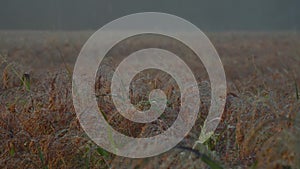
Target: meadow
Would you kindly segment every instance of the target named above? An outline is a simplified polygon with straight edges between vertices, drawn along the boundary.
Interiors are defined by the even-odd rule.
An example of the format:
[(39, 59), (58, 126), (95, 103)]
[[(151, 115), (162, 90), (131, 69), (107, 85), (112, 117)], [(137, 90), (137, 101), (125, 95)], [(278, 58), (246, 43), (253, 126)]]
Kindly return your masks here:
[[(0, 168), (210, 168), (233, 168), (300, 169), (300, 32), (208, 32), (207, 34), (218, 52), (223, 63), (227, 79), (228, 91), (225, 109), (220, 123), (214, 135), (202, 145), (193, 146), (198, 139), (204, 121), (210, 105), (210, 86), (208, 77), (203, 65), (192, 57), (182, 56), (196, 74), (201, 98), (201, 107), (197, 121), (192, 130), (180, 144), (171, 150), (158, 156), (144, 159), (130, 159), (113, 155), (95, 144), (85, 133), (79, 123), (72, 102), (72, 73), (76, 59), (83, 45), (92, 33), (91, 31), (66, 32), (26, 31), (0, 31)], [(150, 107), (145, 95), (153, 89), (158, 88), (162, 89), (168, 97), (168, 105), (160, 119), (150, 124), (133, 123), (121, 116), (114, 107), (110, 95), (110, 79), (114, 69), (126, 54), (130, 53), (131, 49), (120, 46), (122, 51), (112, 50), (105, 61), (99, 66), (98, 79), (95, 85), (95, 92), (98, 100), (98, 104), (109, 123), (118, 131), (133, 137), (147, 137), (159, 134), (168, 128), (176, 117), (180, 103), (177, 99), (180, 95), (175, 81), (167, 74), (154, 70), (147, 70), (137, 75), (132, 82), (136, 86), (130, 94), (132, 103), (141, 111)], [(184, 50), (170, 43), (162, 43), (162, 47), (173, 49), (179, 53)], [(134, 47), (146, 45), (135, 41), (127, 43)], [(152, 36), (154, 44), (160, 42)]]

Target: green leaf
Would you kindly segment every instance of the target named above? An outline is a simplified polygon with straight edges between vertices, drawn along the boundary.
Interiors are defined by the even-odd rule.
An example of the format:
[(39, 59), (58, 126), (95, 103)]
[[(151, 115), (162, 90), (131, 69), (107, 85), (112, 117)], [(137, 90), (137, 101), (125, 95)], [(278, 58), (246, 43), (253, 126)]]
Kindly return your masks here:
[(99, 147), (96, 149), (98, 153), (104, 157), (108, 158), (109, 157), (109, 153), (105, 150), (100, 147)]
[(15, 155), (15, 149), (16, 148), (12, 147), (9, 152), (10, 155), (13, 156)]
[(204, 155), (201, 157), (201, 160), (207, 164), (211, 169), (223, 169), (223, 167), (222, 167), (216, 162), (209, 158), (208, 156)]
[(42, 163), (43, 167), (41, 168), (45, 169), (48, 169), (48, 167), (45, 163), (44, 156), (42, 150), (39, 148), (38, 147), (39, 153), (39, 157)]

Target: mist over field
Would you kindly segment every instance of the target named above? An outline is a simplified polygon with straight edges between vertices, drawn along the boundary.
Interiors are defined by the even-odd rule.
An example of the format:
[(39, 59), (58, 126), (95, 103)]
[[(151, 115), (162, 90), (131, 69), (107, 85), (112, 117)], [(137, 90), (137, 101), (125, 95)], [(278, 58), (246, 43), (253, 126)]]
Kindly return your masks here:
[[(151, 0), (0, 0), (0, 168), (104, 168), (143, 168), (182, 169), (191, 168), (218, 169), (222, 168), (277, 169), (298, 169), (300, 165), (300, 58), (300, 0), (284, 0)], [(151, 48), (169, 51), (182, 59), (194, 75), (196, 82), (190, 83), (191, 88), (197, 86), (199, 92), (192, 90), (192, 95), (200, 95), (200, 100), (196, 122), (180, 143), (165, 153), (153, 157), (132, 159), (119, 156), (118, 151), (111, 151), (93, 141), (82, 124), (85, 113), (90, 111), (89, 107), (81, 111), (76, 110), (80, 101), (79, 93), (94, 99), (100, 112), (91, 118), (91, 124), (105, 124), (100, 121), (94, 121), (100, 114), (115, 131), (131, 138), (143, 139), (163, 135), (171, 128), (177, 119), (185, 119), (186, 114), (180, 115), (183, 97), (179, 82), (167, 72), (156, 68), (142, 70), (135, 75), (126, 91), (131, 104), (140, 111), (150, 110), (153, 102), (161, 102), (160, 98), (152, 100), (151, 92), (159, 90), (166, 96), (164, 112), (154, 121), (146, 123), (135, 122), (120, 113), (113, 99), (116, 95), (123, 100), (123, 94), (114, 94), (112, 78), (120, 76), (116, 73), (129, 56)], [(103, 135), (94, 134), (114, 148), (128, 148), (128, 152), (139, 152), (134, 149), (136, 142), (116, 144), (120, 140), (109, 130), (89, 127)], [(216, 69), (224, 67), (227, 87), (222, 96), (214, 97), (214, 88), (208, 68)], [(174, 20), (160, 16), (153, 19), (144, 17), (106, 24), (121, 17), (140, 12), (161, 12), (175, 15), (194, 24), (186, 27), (187, 22)], [(200, 56), (210, 58), (214, 56), (212, 50), (207, 50), (211, 44), (216, 50), (223, 65), (216, 67), (216, 63), (204, 62), (198, 56), (192, 42), (201, 49)], [(218, 99), (224, 100), (225, 108), (217, 109), (223, 111), (222, 116), (209, 120), (210, 110)], [(203, 142), (202, 132), (211, 124), (218, 125), (212, 136)], [(202, 30), (211, 42), (201, 43), (206, 37), (195, 36), (195, 26)], [(174, 71), (181, 71), (180, 75), (188, 77), (188, 73), (182, 74), (183, 67), (172, 63), (173, 58), (168, 58)], [(156, 30), (168, 32), (176, 37), (150, 33), (146, 30)], [(88, 72), (78, 73), (86, 70), (97, 69), (94, 79), (90, 80)], [(124, 67), (121, 71), (129, 74), (136, 69), (130, 65), (127, 71)], [(178, 138), (175, 132), (183, 130), (179, 125), (170, 138)], [(157, 147), (170, 142), (154, 140)], [(97, 56), (102, 55), (101, 51), (107, 51), (100, 64)], [(124, 35), (131, 35), (137, 31), (145, 32), (124, 39)], [(98, 50), (107, 45), (115, 44), (108, 50)], [(148, 57), (164, 65), (162, 59)], [(104, 26), (99, 35), (92, 33)], [(82, 81), (76, 82), (77, 77), (84, 77)], [(217, 90), (226, 88), (220, 83)], [(86, 91), (96, 89), (89, 95)], [(89, 105), (85, 99), (83, 106)], [(148, 147), (141, 146), (143, 152)], [(218, 73), (213, 78), (223, 75)], [(126, 87), (123, 82), (119, 86)], [(220, 119), (220, 123), (214, 123)], [(87, 53), (81, 51), (92, 51)]]
[(127, 1), (105, 0), (89, 0), (85, 1), (75, 0), (53, 0), (49, 1), (43, 0), (28, 0), (24, 1), (14, 0), (1, 0), (0, 21), (0, 29), (4, 29), (8, 30), (12, 29), (47, 30), (91, 30), (98, 29), (107, 23), (122, 16), (139, 12), (161, 12), (173, 14), (188, 20), (196, 25), (201, 29), (207, 31), (240, 30), (261, 30), (265, 31), (272, 30), (300, 30), (300, 1), (294, 0), (287, 1), (277, 0), (254, 0), (250, 1), (244, 0), (228, 0), (224, 1), (212, 0), (193, 0), (189, 1), (177, 0), (157, 0), (149, 1), (133, 0)]

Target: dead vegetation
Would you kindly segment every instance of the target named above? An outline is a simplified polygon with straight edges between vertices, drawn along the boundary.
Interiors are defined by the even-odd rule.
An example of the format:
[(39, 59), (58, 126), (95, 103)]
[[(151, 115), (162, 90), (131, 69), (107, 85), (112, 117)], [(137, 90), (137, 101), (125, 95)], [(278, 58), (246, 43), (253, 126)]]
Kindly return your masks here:
[[(208, 168), (193, 152), (176, 148), (157, 157), (142, 159), (131, 159), (118, 157), (107, 152), (93, 143), (82, 130), (76, 116), (72, 103), (71, 83), (70, 72), (81, 46), (89, 35), (88, 33), (63, 33), (52, 33), (44, 34), (31, 32), (22, 34), (24, 39), (34, 41), (28, 44), (13, 38), (12, 33), (0, 34), (7, 41), (0, 42), (1, 63), (0, 68), (2, 79), (0, 87), (0, 168), (170, 168)], [(299, 33), (215, 33), (208, 34), (219, 53), (224, 65), (227, 77), (229, 90), (226, 107), (222, 120), (214, 136), (203, 145), (195, 149), (227, 168), (299, 168), (299, 118), (300, 110), (298, 85), (300, 85), (300, 42)], [(143, 87), (133, 89), (131, 95), (132, 102), (141, 110), (148, 108), (146, 93), (153, 89), (162, 88), (168, 97), (168, 106), (163, 116), (155, 122), (150, 124), (136, 124), (129, 121), (120, 116), (114, 107), (110, 97), (110, 78), (114, 69), (104, 64), (100, 68), (96, 90), (99, 106), (105, 114), (110, 124), (120, 132), (130, 136), (139, 137), (144, 137), (156, 135), (164, 131), (173, 122), (179, 107), (178, 97), (178, 87), (173, 79), (162, 73), (147, 71), (141, 73), (134, 80), (135, 85)], [(209, 106), (209, 85), (202, 67), (190, 60), (191, 67), (196, 71), (201, 72), (197, 76), (202, 102), (198, 120), (191, 132), (179, 145), (191, 148), (198, 137)], [(30, 75), (30, 88), (24, 88), (25, 83), (22, 77), (27, 71)], [(41, 40), (41, 36), (48, 37)], [(116, 56), (113, 51), (111, 55)]]

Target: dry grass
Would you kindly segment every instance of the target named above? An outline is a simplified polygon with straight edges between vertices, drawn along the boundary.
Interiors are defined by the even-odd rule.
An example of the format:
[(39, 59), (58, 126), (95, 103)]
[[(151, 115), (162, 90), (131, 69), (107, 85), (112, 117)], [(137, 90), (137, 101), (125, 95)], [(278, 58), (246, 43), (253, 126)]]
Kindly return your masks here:
[[(157, 157), (145, 159), (132, 159), (117, 157), (96, 146), (87, 136), (81, 128), (76, 117), (72, 103), (70, 74), (81, 46), (88, 37), (89, 33), (85, 32), (58, 33), (28, 32), (1, 32), (0, 50), (1, 58), (0, 72), (2, 77), (0, 88), (0, 168), (172, 168), (208, 168), (193, 152), (176, 148)], [(214, 136), (204, 145), (197, 147), (200, 152), (205, 154), (211, 159), (219, 162), (225, 168), (299, 168), (299, 124), (300, 109), (298, 87), (300, 83), (300, 39), (299, 33), (219, 33), (209, 34), (223, 61), (228, 81), (228, 92), (226, 108), (219, 126)], [(98, 72), (98, 80), (96, 84), (96, 91), (99, 106), (105, 114), (109, 123), (120, 132), (135, 137), (146, 137), (156, 135), (167, 129), (175, 119), (179, 108), (179, 91), (174, 80), (166, 74), (155, 71), (145, 71), (136, 76), (133, 83), (140, 88), (132, 88), (131, 95), (132, 102), (141, 110), (149, 108), (146, 95), (151, 89), (162, 88), (168, 97), (168, 106), (163, 116), (158, 120), (150, 124), (137, 124), (129, 121), (120, 116), (114, 107), (110, 95), (110, 79), (114, 69), (122, 57), (112, 51)], [(209, 107), (210, 93), (207, 76), (200, 63), (187, 56), (186, 60), (194, 71), (199, 72), (196, 77), (198, 81), (202, 100), (201, 111), (196, 124), (188, 136), (179, 145), (191, 148), (197, 139)], [(30, 75), (30, 88), (25, 91), (21, 76), (28, 71)], [(172, 49), (172, 45), (165, 43), (164, 47)], [(178, 54), (185, 49), (178, 47)], [(138, 48), (139, 42), (133, 46)], [(121, 53), (125, 55), (131, 50)], [(110, 62), (114, 66), (107, 66)]]

